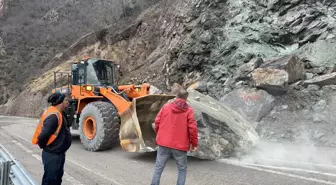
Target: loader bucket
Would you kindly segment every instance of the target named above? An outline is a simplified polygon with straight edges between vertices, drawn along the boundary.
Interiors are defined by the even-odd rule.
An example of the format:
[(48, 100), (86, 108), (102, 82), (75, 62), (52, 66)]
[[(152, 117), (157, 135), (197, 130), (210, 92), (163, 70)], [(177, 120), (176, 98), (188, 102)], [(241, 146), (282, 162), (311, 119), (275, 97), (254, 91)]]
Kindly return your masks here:
[(155, 142), (156, 134), (152, 126), (155, 120), (156, 116), (164, 104), (176, 96), (164, 95), (160, 95), (154, 94), (138, 98), (133, 99), (132, 103), (128, 110), (127, 110), (120, 115), (121, 121), (120, 131), (119, 135), (120, 139), (120, 143), (122, 147), (125, 151), (132, 152), (148, 152), (155, 151), (157, 146)]

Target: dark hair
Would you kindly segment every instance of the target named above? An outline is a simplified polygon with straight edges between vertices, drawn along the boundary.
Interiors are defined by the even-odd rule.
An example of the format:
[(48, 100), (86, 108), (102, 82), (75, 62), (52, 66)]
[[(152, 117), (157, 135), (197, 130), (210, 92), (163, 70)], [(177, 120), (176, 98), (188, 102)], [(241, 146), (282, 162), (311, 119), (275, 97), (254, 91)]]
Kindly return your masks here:
[(184, 89), (180, 89), (178, 93), (177, 94), (177, 98), (179, 98), (187, 100), (189, 93)]
[(47, 103), (51, 103), (52, 106), (55, 106), (62, 103), (64, 100), (66, 96), (66, 95), (61, 93), (55, 92), (57, 93), (52, 94), (49, 96), (47, 101), (49, 102)]

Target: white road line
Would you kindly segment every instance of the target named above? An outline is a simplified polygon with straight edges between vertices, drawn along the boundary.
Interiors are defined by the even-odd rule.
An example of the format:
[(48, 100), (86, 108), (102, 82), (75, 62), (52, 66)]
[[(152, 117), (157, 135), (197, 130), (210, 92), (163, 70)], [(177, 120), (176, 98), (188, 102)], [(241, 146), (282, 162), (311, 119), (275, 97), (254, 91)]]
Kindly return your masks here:
[(78, 181), (73, 177), (69, 175), (65, 172), (64, 173), (64, 178), (72, 184), (75, 185), (84, 185)]
[[(28, 153), (30, 154), (36, 159), (40, 162), (42, 162), (42, 161), (41, 157), (35, 154), (32, 153), (34, 152), (22, 145), (22, 144), (15, 140), (12, 140), (12, 142)], [(64, 178), (72, 184), (75, 185), (83, 185), (83, 184), (76, 180), (76, 179), (65, 172), (64, 174)]]
[(114, 184), (118, 185), (122, 185), (122, 184), (113, 179), (109, 178), (105, 176), (100, 173), (90, 169), (80, 164), (79, 164), (76, 162), (70, 159), (67, 159), (67, 161), (68, 161), (79, 167), (80, 167), (90, 172), (91, 173), (92, 173), (102, 178), (104, 178), (104, 179), (114, 183)]
[(257, 158), (257, 160), (260, 159), (258, 160), (270, 161), (274, 161), (274, 162), (276, 161), (284, 163), (295, 164), (303, 165), (316, 166), (324, 167), (328, 168), (332, 168), (336, 169), (336, 166), (332, 165), (327, 165), (318, 163), (314, 163), (300, 162), (290, 160), (286, 161), (277, 159), (269, 159)]
[(303, 169), (299, 168), (293, 168), (285, 167), (275, 166), (261, 165), (257, 164), (253, 164), (243, 163), (247, 165), (260, 167), (271, 168), (281, 170), (294, 171), (298, 171), (299, 173), (299, 171), (308, 173), (312, 173), (320, 175), (329, 176), (331, 176), (336, 177), (336, 174), (320, 172), (316, 171)]
[(13, 144), (14, 143), (27, 152), (31, 154), (32, 153), (34, 153), (29, 149), (27, 148), (17, 141), (16, 140), (12, 140)]
[(314, 182), (323, 183), (323, 184), (336, 185), (336, 183), (334, 182), (322, 180), (317, 179), (313, 178), (305, 177), (304, 176), (296, 175), (288, 173), (276, 171), (270, 170), (265, 169), (251, 166), (246, 165), (236, 162), (235, 162), (228, 160), (220, 160), (225, 163), (242, 167), (256, 170), (266, 172), (272, 173), (285, 176), (301, 179)]
[[(65, 160), (68, 161), (79, 167), (84, 169), (96, 175), (117, 185), (124, 185), (115, 180), (107, 177), (98, 172), (97, 172), (86, 167), (68, 158)], [(27, 139), (19, 135), (14, 133), (9, 133), (12, 134), (20, 138), (29, 143), (30, 143), (32, 142)], [(33, 155), (35, 158), (37, 157)]]
[[(265, 165), (249, 163), (242, 162), (236, 161), (232, 161), (233, 162), (237, 162), (235, 163), (246, 165), (260, 167), (276, 169), (281, 170), (292, 171), (303, 172), (310, 173), (314, 173), (319, 175), (330, 176), (336, 177), (336, 174), (320, 172), (311, 170), (308, 170), (300, 168), (294, 168), (279, 166), (275, 166)], [(226, 160), (228, 161), (232, 162), (230, 160)], [(224, 159), (223, 161), (225, 161)]]
[(30, 143), (32, 142), (27, 139), (19, 135), (12, 132), (9, 134), (15, 135), (13, 136), (19, 137), (19, 138), (24, 140), (28, 142), (29, 143)]
[(36, 154), (32, 154), (32, 156), (36, 158), (38, 161), (42, 162), (42, 160), (41, 156)]
[(5, 138), (10, 139), (10, 138), (11, 137), (6, 134), (0, 131), (0, 134), (5, 137)]

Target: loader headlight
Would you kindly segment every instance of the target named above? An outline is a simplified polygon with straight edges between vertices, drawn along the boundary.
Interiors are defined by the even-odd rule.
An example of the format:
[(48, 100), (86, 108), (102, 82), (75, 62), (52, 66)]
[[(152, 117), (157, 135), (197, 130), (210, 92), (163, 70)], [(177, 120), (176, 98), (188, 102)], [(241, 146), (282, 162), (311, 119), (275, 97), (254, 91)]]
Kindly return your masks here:
[(88, 91), (92, 91), (93, 89), (93, 87), (91, 86), (86, 86), (86, 90)]

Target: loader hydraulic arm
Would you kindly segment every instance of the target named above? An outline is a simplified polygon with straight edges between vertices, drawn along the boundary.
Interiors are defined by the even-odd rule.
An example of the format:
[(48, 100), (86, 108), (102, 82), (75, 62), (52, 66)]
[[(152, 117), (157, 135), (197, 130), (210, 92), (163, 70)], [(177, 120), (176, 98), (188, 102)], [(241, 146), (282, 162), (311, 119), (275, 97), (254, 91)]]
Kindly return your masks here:
[(109, 101), (113, 103), (113, 105), (117, 108), (119, 116), (121, 114), (129, 108), (132, 102), (130, 102), (126, 101), (123, 97), (114, 93), (113, 93), (111, 88), (100, 88), (100, 92), (103, 96), (104, 97), (109, 100)]
[(135, 84), (129, 85), (119, 86), (118, 89), (120, 91), (124, 91), (129, 98), (136, 98), (148, 95), (149, 93), (150, 84), (147, 84), (145, 83), (141, 85), (133, 85)]

